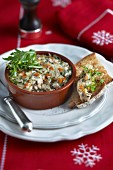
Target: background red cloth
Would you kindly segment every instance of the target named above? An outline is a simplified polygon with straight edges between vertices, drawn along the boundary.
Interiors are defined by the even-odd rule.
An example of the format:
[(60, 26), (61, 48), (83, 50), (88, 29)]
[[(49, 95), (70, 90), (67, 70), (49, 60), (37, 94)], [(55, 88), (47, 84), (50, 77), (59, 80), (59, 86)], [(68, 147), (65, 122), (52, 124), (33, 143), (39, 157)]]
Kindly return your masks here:
[[(88, 169), (101, 170), (99, 169), (106, 170), (106, 169), (113, 170), (113, 160), (112, 162), (113, 156), (113, 123), (107, 127), (99, 132), (85, 137), (79, 138), (81, 139), (70, 141), (65, 141), (53, 143), (43, 143), (26, 141), (18, 139), (8, 136), (1, 132), (0, 133), (0, 164), (1, 170), (60, 170), (83, 170)], [(42, 34), (40, 38), (35, 40), (31, 40), (21, 39), (20, 43), (20, 47), (22, 47), (33, 44), (57, 43), (62, 43), (79, 45), (77, 41), (71, 38), (67, 35), (60, 29), (59, 24), (56, 19), (56, 12), (63, 9), (59, 6), (52, 6), (52, 0), (41, 0), (37, 10), (37, 13), (42, 22), (43, 26)], [(8, 1), (1, 0), (0, 3), (0, 54), (7, 51), (12, 49), (17, 48), (18, 36), (18, 26), (19, 20), (20, 6), (19, 1), (6, 0)], [(101, 162), (96, 162), (96, 164), (93, 168), (87, 167), (83, 164), (79, 165), (74, 164), (73, 157), (71, 153), (73, 149), (78, 147), (81, 143), (86, 144), (91, 147), (93, 145), (97, 146), (100, 149), (99, 154), (101, 154), (102, 158)], [(46, 31), (52, 31), (52, 34), (48, 35), (47, 36)], [(68, 8), (65, 9), (68, 10)]]
[[(97, 1), (99, 0), (93, 0), (89, 2), (89, 0), (76, 0), (73, 2), (68, 6), (64, 9), (59, 12), (58, 15), (58, 20), (59, 24), (66, 34), (75, 39), (78, 39), (82, 44), (82, 45), (87, 47), (88, 48), (100, 53), (106, 57), (107, 59), (111, 59), (109, 58), (113, 57), (113, 38), (112, 39), (112, 43), (108, 44), (105, 44), (105, 43), (102, 45), (94, 43), (93, 40), (92, 35), (93, 37), (93, 33), (104, 30), (107, 33), (111, 33), (109, 34), (113, 37), (113, 27), (112, 29), (113, 21), (113, 11), (110, 12), (112, 13), (107, 12), (108, 9), (113, 10), (113, 1), (111, 0)], [(88, 29), (82, 33), (79, 39), (78, 37), (79, 35), (82, 30), (87, 27), (89, 27)], [(106, 10), (106, 15), (99, 19), (99, 18)], [(90, 27), (88, 26), (94, 22), (94, 24)], [(96, 21), (97, 19), (97, 23)]]

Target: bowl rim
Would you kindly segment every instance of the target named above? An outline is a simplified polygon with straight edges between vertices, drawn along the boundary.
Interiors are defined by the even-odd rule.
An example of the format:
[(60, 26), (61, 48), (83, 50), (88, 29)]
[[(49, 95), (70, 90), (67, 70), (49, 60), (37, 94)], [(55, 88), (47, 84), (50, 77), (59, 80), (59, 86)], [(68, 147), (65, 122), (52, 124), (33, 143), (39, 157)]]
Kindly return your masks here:
[(61, 54), (55, 52), (47, 51), (36, 51), (37, 54), (50, 54), (48, 53), (58, 55), (62, 60), (68, 62), (68, 63), (71, 67), (72, 71), (72, 73), (71, 77), (67, 83), (63, 86), (62, 87), (52, 91), (42, 92), (37, 92), (29, 91), (19, 88), (17, 85), (10, 81), (9, 76), (8, 78), (9, 68), (8, 70), (6, 65), (5, 72), (5, 78), (7, 82), (7, 84), (8, 84), (14, 88), (15, 89), (21, 92), (22, 93), (34, 95), (48, 95), (52, 94), (51, 95), (61, 92), (68, 87), (72, 85), (71, 84), (75, 81), (76, 75), (76, 70), (75, 66), (68, 58)]

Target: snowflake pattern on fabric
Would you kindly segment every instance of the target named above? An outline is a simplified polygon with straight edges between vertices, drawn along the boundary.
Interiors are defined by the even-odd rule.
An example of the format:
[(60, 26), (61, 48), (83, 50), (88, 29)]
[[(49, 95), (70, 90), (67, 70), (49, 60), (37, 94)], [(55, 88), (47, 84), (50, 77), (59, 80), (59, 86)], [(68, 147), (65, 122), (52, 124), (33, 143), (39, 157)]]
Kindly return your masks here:
[(65, 7), (70, 4), (71, 4), (71, 0), (50, 0), (52, 1), (52, 5), (55, 6), (60, 6), (64, 8)]
[(92, 145), (92, 147), (88, 147), (88, 145), (86, 144), (81, 143), (83, 144), (77, 146), (80, 148), (76, 149), (75, 147), (73, 151), (71, 151), (73, 157), (74, 156), (75, 156), (73, 160), (75, 164), (80, 164), (78, 165), (85, 164), (86, 167), (93, 167), (96, 163), (95, 164), (96, 160), (98, 163), (102, 158), (100, 154), (97, 154), (97, 151), (99, 151), (99, 148), (95, 147), (97, 146)]
[(113, 43), (113, 35), (112, 35), (108, 32), (104, 31), (106, 30), (101, 30), (103, 31), (94, 32), (92, 37), (93, 39), (93, 41), (92, 42), (96, 44), (101, 46), (106, 45)]

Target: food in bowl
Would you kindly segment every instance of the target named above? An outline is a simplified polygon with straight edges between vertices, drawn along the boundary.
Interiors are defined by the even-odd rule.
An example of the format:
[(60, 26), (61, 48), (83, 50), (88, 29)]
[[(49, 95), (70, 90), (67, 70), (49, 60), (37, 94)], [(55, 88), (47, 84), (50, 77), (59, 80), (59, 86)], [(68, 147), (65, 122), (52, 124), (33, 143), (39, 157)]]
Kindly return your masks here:
[[(12, 75), (13, 74), (9, 74), (9, 76), (10, 80), (20, 88), (25, 90), (32, 91), (41, 92), (48, 91), (52, 91), (62, 87), (63, 86), (67, 83), (70, 78), (71, 74), (72, 76), (72, 71), (71, 67), (68, 63), (68, 62), (61, 60), (62, 59), (57, 56), (59, 55), (53, 54), (53, 55), (49, 53), (47, 54), (37, 54), (37, 66), (35, 66), (25, 69), (27, 70), (19, 69), (18, 69), (16, 73)], [(8, 66), (10, 70), (10, 63)], [(34, 51), (29, 51), (32, 52)]]
[(19, 104), (25, 107), (33, 109), (45, 109), (52, 108), (64, 103), (68, 98), (75, 78), (75, 69), (74, 65), (70, 60), (63, 56), (59, 54), (53, 52), (41, 51), (37, 51), (37, 52), (33, 50), (25, 51), (16, 50), (16, 51), (12, 53), (9, 57), (4, 59), (9, 61), (6, 68), (5, 73), (6, 80), (8, 83), (9, 89), (15, 101)]

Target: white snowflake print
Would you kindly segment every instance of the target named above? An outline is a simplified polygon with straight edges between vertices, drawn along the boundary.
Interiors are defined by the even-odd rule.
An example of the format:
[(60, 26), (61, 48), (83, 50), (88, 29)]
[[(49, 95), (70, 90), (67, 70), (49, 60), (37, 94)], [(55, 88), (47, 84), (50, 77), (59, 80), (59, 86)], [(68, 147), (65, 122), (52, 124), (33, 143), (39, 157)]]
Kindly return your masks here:
[(58, 6), (65, 7), (70, 4), (71, 4), (71, 0), (51, 0), (52, 2), (53, 7), (54, 6)]
[(113, 35), (112, 35), (108, 32), (104, 31), (106, 30), (101, 30), (103, 31), (94, 32), (92, 37), (93, 39), (93, 41), (92, 42), (96, 44), (101, 46), (106, 45), (113, 43)]
[(97, 154), (97, 151), (99, 151), (99, 148), (95, 147), (97, 146), (92, 145), (92, 147), (88, 147), (88, 145), (86, 144), (81, 143), (83, 144), (77, 146), (80, 148), (76, 149), (75, 147), (73, 151), (71, 151), (73, 157), (74, 156), (75, 156), (73, 160), (75, 164), (80, 164), (78, 165), (85, 164), (86, 167), (92, 167), (96, 164), (96, 160), (98, 163), (102, 158), (100, 154)]

